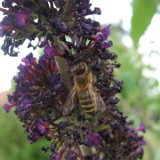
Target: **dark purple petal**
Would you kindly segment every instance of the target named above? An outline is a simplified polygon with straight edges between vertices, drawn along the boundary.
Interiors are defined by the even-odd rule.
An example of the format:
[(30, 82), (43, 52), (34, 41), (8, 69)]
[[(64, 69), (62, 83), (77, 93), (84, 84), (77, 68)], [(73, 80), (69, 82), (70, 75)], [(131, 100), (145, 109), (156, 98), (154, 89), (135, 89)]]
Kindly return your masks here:
[(9, 112), (11, 109), (12, 107), (13, 109), (13, 105), (5, 104), (4, 104), (3, 108), (7, 111), (5, 112)]
[(145, 132), (145, 127), (143, 123), (140, 123), (138, 127), (137, 129), (136, 127), (136, 131), (140, 131)]
[(15, 14), (15, 16), (17, 21), (17, 25), (23, 27), (27, 25), (29, 19), (29, 15), (28, 12), (22, 11), (18, 12)]
[(101, 9), (96, 7), (94, 9), (94, 13), (100, 15), (101, 13)]
[(54, 90), (57, 90), (61, 88), (62, 86), (62, 84), (60, 80), (60, 77), (56, 76), (52, 76), (48, 78), (50, 84)]
[(48, 40), (46, 39), (42, 41), (39, 46), (41, 48), (46, 46), (49, 45)]
[(82, 12), (82, 14), (86, 15), (87, 13), (87, 9), (83, 9)]
[(101, 43), (101, 47), (104, 48), (108, 48), (112, 46), (113, 45), (112, 41), (107, 41), (109, 42), (105, 42)]
[(98, 133), (94, 132), (90, 132), (87, 136), (86, 140), (86, 144), (89, 146), (96, 146), (100, 144), (102, 139), (101, 138)]
[(57, 55), (57, 52), (53, 46), (49, 46), (49, 44), (45, 49), (45, 53), (50, 57)]
[(103, 39), (106, 40), (110, 34), (110, 26), (112, 25), (108, 25), (103, 27), (100, 29), (100, 30), (103, 36)]
[(37, 127), (40, 132), (41, 133), (45, 133), (48, 128), (49, 124), (48, 121), (45, 121), (40, 118), (39, 118), (37, 123)]
[(145, 145), (147, 143), (145, 141), (141, 141), (137, 143), (140, 145)]
[(23, 62), (25, 63), (25, 67), (26, 66), (34, 65), (36, 62), (36, 58), (33, 58), (33, 54), (31, 52), (27, 57), (23, 58), (22, 61)]
[(97, 41), (102, 41), (103, 40), (103, 36), (100, 34), (96, 34), (98, 35), (92, 35), (92, 38)]
[(56, 160), (61, 160), (61, 155), (58, 153), (54, 153), (50, 156)]

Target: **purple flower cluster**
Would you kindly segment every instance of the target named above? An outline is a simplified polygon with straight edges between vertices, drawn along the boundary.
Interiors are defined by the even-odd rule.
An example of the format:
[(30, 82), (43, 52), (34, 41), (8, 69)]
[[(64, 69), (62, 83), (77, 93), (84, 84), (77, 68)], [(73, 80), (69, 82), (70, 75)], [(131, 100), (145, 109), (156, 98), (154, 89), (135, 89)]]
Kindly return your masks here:
[[(9, 104), (5, 104), (4, 107), (7, 112), (14, 107), (15, 113), (23, 124), (31, 143), (35, 142), (42, 137), (51, 142), (50, 146), (41, 148), (45, 152), (50, 151), (49, 159), (62, 160), (60, 159), (73, 160), (134, 160), (143, 158), (143, 146), (145, 143), (142, 136), (136, 133), (140, 131), (145, 132), (145, 127), (141, 124), (138, 128), (134, 129), (133, 122), (127, 120), (126, 116), (121, 112), (117, 106), (118, 100), (115, 95), (121, 92), (122, 88), (122, 82), (115, 79), (114, 74), (114, 69), (121, 67), (117, 62), (117, 55), (107, 49), (112, 46), (112, 42), (108, 38), (110, 31), (110, 25), (102, 26), (96, 21), (86, 17), (87, 15), (96, 14), (100, 14), (100, 8), (91, 9), (91, 5), (89, 0), (6, 0), (2, 2), (3, 8), (0, 9), (5, 15), (1, 23), (0, 30), (0, 35), (6, 38), (2, 47), (4, 53), (13, 56), (17, 55), (16, 49), (27, 39), (31, 41), (38, 37), (39, 43), (35, 48), (38, 46), (44, 49), (44, 54), (37, 60), (31, 53), (23, 59), (18, 68), (20, 73), (13, 78), (16, 84), (14, 93), (8, 96)], [(70, 89), (66, 82), (58, 61), (56, 57), (61, 57), (68, 66), (70, 73), (77, 62), (82, 62), (86, 63), (96, 77), (96, 81), (94, 85), (99, 91), (106, 105), (106, 110), (92, 115), (79, 111), (78, 107), (70, 114), (66, 116), (62, 116), (63, 105), (69, 95)], [(72, 86), (74, 85), (71, 77), (70, 79)], [(33, 46), (30, 41), (29, 47)]]
[(48, 55), (46, 54), (41, 57), (38, 62), (36, 60), (31, 53), (21, 61), (24, 62), (18, 66), (19, 71), (18, 75), (13, 78), (16, 84), (15, 90), (13, 94), (8, 96), (9, 104), (5, 104), (4, 107), (7, 112), (15, 105), (15, 113), (24, 124), (25, 129), (29, 134), (29, 138), (31, 142), (34, 142), (40, 138), (40, 137), (45, 136), (46, 138), (50, 138), (49, 133), (50, 135), (50, 128), (52, 128), (52, 122), (55, 117), (59, 115), (58, 108), (57, 110), (59, 104), (63, 103), (64, 99), (68, 94), (68, 89), (61, 80), (56, 63), (52, 54)]
[[(28, 134), (28, 137), (31, 143), (35, 142), (42, 137), (46, 138), (46, 140), (51, 141), (51, 146), (42, 148), (46, 152), (50, 150), (51, 152), (49, 159), (61, 160), (63, 156), (67, 160), (73, 160), (79, 158), (83, 160), (89, 159), (94, 160), (129, 159), (135, 159), (142, 158), (143, 154), (143, 146), (145, 143), (142, 136), (140, 136), (135, 132), (140, 131), (144, 131), (144, 127), (141, 123), (137, 129), (133, 129), (133, 122), (127, 122), (126, 118), (116, 105), (118, 101), (115, 97), (116, 93), (121, 91), (121, 82), (113, 80), (112, 70), (111, 66), (105, 66), (103, 62), (103, 68), (96, 68), (97, 64), (93, 59), (90, 64), (95, 75), (97, 74), (97, 81), (95, 85), (100, 88), (107, 107), (105, 112), (94, 115), (87, 115), (76, 110), (71, 114), (67, 116), (62, 116), (61, 110), (61, 106), (65, 101), (69, 94), (67, 86), (61, 81), (57, 66), (54, 57), (54, 52), (49, 52), (52, 54), (47, 54), (47, 51), (38, 61), (38, 63), (31, 53), (21, 61), (23, 62), (19, 67), (19, 71), (18, 75), (14, 77), (16, 84), (15, 92), (7, 98), (9, 98), (9, 104), (3, 105), (7, 112), (15, 105), (15, 113), (24, 124), (24, 128)], [(110, 75), (108, 72), (108, 77), (104, 76), (104, 67), (110, 67)]]
[[(18, 53), (16, 50), (17, 47), (23, 44), (26, 39), (31, 41), (37, 38), (41, 41), (41, 38), (46, 38), (46, 39), (55, 43), (55, 41), (66, 41), (66, 35), (73, 38), (74, 43), (79, 43), (75, 40), (79, 39), (79, 36), (84, 35), (87, 39), (91, 35), (96, 34), (100, 26), (98, 22), (94, 22), (90, 19), (86, 19), (85, 16), (93, 14), (100, 14), (100, 8), (95, 8), (91, 11), (91, 5), (88, 0), (46, 0), (6, 0), (2, 2), (3, 8), (0, 9), (5, 15), (0, 25), (0, 31), (1, 35), (5, 38), (2, 48), (5, 54), (8, 54), (15, 57)], [(106, 45), (103, 46), (106, 47)], [(33, 46), (36, 47), (38, 46)]]

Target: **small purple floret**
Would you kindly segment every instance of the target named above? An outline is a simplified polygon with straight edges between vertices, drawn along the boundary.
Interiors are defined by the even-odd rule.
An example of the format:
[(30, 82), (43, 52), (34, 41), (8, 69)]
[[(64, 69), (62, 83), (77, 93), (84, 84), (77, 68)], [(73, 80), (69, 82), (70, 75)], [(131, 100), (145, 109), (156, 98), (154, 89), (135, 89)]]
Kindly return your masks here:
[(86, 140), (86, 144), (89, 146), (96, 146), (100, 144), (101, 142), (101, 138), (98, 133), (94, 132), (90, 132), (87, 136)]
[(95, 7), (94, 10), (95, 13), (99, 15), (101, 14), (101, 9), (97, 7)]
[(29, 14), (27, 12), (23, 11), (19, 12), (18, 12), (15, 14), (15, 18), (16, 16), (18, 26), (24, 27), (25, 26), (26, 26), (29, 18)]
[(53, 56), (57, 55), (57, 52), (53, 46), (48, 46), (50, 45), (46, 46), (45, 51), (45, 53), (49, 56)]
[(4, 104), (3, 107), (6, 111), (7, 112), (9, 112), (13, 106), (14, 105)]
[(49, 44), (47, 39), (46, 39), (42, 41), (41, 42), (39, 46), (41, 48), (47, 46)]
[(25, 64), (25, 66), (30, 66), (35, 64), (36, 62), (36, 58), (34, 58), (32, 53), (28, 54), (24, 59), (23, 57), (22, 62), (26, 63)]
[(106, 40), (110, 34), (110, 26), (112, 25), (108, 25), (103, 27), (100, 29), (100, 30), (103, 36), (103, 39)]
[(145, 132), (145, 127), (143, 123), (140, 123), (138, 127), (137, 129), (136, 127), (136, 131), (140, 131)]
[(48, 128), (49, 124), (48, 121), (44, 121), (43, 119), (39, 118), (37, 123), (37, 127), (40, 132), (41, 133), (45, 133), (47, 128)]
[(93, 35), (92, 38), (97, 41), (103, 41), (103, 36), (100, 34), (96, 34), (98, 35)]
[(112, 46), (113, 45), (112, 41), (107, 41), (109, 42), (105, 42), (101, 43), (101, 47), (104, 48), (108, 48)]
[(50, 156), (53, 158), (55, 159), (53, 160), (61, 160), (61, 155), (58, 153), (54, 153)]

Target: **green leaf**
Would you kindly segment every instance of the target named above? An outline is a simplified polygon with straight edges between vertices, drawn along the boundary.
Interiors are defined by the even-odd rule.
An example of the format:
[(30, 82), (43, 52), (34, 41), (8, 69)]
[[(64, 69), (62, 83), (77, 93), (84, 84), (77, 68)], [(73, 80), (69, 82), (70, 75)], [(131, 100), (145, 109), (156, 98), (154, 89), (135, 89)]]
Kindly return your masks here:
[(160, 0), (154, 0), (157, 2), (155, 3), (160, 3)]
[(93, 128), (93, 131), (97, 131), (95, 132), (101, 131), (105, 129), (107, 129), (111, 127), (108, 125), (103, 125)]
[(62, 117), (59, 118), (54, 121), (55, 124), (59, 124), (63, 122), (64, 122), (64, 118)]
[(157, 4), (154, 0), (134, 0), (133, 3), (133, 12), (132, 21), (131, 36), (135, 46), (136, 48), (138, 45), (138, 43), (140, 38), (144, 33), (151, 21), (153, 16), (156, 12)]

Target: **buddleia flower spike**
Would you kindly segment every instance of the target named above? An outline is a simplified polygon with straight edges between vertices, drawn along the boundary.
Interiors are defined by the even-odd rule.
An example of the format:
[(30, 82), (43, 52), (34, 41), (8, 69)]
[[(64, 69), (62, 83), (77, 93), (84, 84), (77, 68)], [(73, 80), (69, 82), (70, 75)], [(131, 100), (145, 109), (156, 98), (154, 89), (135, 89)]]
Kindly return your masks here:
[[(3, 13), (4, 17), (0, 24), (0, 36), (4, 37), (4, 42), (2, 46), (3, 53), (12, 56), (16, 56), (19, 54), (18, 47), (28, 42), (28, 48), (32, 47), (34, 49), (39, 47), (43, 49), (43, 53), (39, 59), (35, 58), (31, 52), (24, 58), (18, 68), (19, 72), (14, 78), (15, 86), (14, 92), (8, 96), (9, 103), (4, 105), (4, 109), (8, 112), (13, 108), (16, 115), (22, 123), (30, 142), (34, 143), (42, 137), (51, 143), (50, 145), (42, 147), (42, 151), (50, 153), (48, 159), (53, 160), (133, 160), (142, 159), (143, 155), (143, 146), (145, 143), (143, 137), (137, 133), (146, 130), (142, 124), (137, 128), (133, 127), (133, 121), (129, 121), (125, 115), (120, 110), (117, 104), (119, 100), (115, 95), (121, 92), (123, 83), (114, 77), (114, 69), (121, 67), (117, 60), (117, 54), (109, 50), (113, 43), (109, 38), (111, 25), (101, 26), (99, 22), (91, 19), (87, 15), (97, 14), (101, 14), (100, 8), (96, 8), (91, 9), (92, 5), (89, 0), (4, 0), (0, 9)], [(36, 38), (38, 41), (37, 45), (31, 44)], [(66, 110), (66, 108), (72, 103), (72, 108)]]

